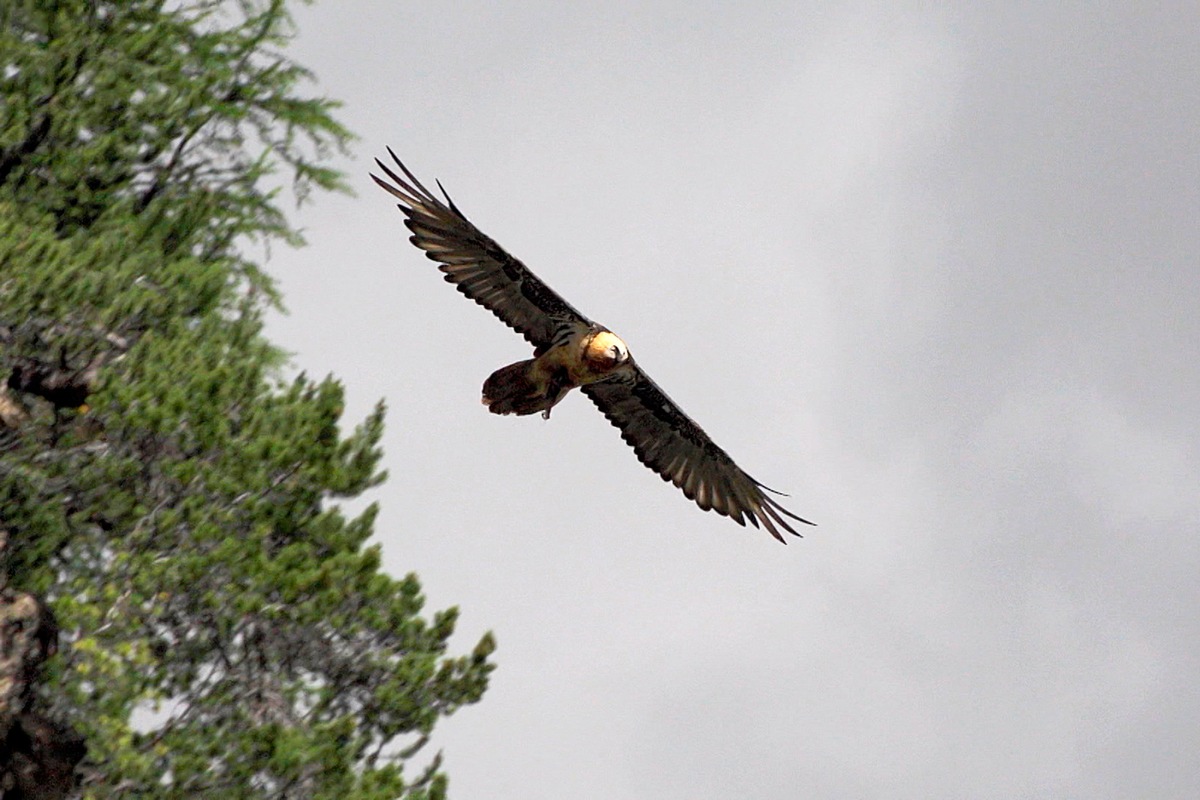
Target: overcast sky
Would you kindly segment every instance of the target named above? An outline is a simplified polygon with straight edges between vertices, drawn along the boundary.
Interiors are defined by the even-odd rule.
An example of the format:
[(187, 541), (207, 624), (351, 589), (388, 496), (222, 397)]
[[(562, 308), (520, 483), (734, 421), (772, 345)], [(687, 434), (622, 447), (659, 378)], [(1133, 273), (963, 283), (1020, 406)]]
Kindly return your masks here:
[[(437, 734), (457, 800), (770, 798), (1196, 798), (1200, 788), (1200, 17), (1188, 4), (973, 3), (973, 11), (929, 12), (927, 3), (402, 3), (342, 0), (300, 10), (295, 56), (319, 77), (314, 91), (346, 102), (341, 118), (361, 137), (346, 168), (359, 196), (320, 198), (299, 213), (311, 247), (272, 255), (291, 316), (273, 319), (269, 332), (311, 374), (335, 373), (347, 384), (349, 425), (383, 397), (390, 408), (378, 535), (389, 571), (420, 574), (432, 608), (462, 606), (458, 653), (491, 628), (499, 638), (498, 669), (485, 699), (441, 724)], [(641, 465), (586, 397), (571, 395), (549, 420), (489, 416), (478, 400), (491, 370), (530, 355), (522, 339), (454, 291), (411, 244), (394, 205), (366, 176), (388, 144), (427, 182), (438, 177), (468, 216), (577, 307), (623, 336), (643, 367), (753, 476), (791, 494), (788, 507), (820, 524), (787, 546), (700, 509)]]

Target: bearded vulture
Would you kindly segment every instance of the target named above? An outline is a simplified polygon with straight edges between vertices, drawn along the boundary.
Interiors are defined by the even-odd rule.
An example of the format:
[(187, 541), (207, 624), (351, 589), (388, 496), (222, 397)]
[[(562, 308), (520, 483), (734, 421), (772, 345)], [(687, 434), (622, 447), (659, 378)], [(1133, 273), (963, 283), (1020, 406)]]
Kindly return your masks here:
[(618, 430), (642, 463), (679, 488), (703, 510), (714, 510), (744, 526), (747, 520), (757, 528), (760, 524), (780, 542), (785, 542), (780, 530), (800, 536), (786, 518), (810, 525), (815, 524), (784, 509), (768, 492), (776, 493), (747, 474), (639, 368), (622, 339), (583, 315), (473, 224), (459, 210), (439, 183), (445, 202), (429, 191), (388, 148), (403, 177), (377, 158), (376, 163), (390, 181), (371, 174), (377, 184), (397, 199), (413, 244), (424, 251), (461, 293), (489, 310), (534, 346), (534, 357), (498, 369), (484, 382), (482, 401), (492, 413), (525, 415), (541, 412), (543, 417), (575, 387), (579, 387)]

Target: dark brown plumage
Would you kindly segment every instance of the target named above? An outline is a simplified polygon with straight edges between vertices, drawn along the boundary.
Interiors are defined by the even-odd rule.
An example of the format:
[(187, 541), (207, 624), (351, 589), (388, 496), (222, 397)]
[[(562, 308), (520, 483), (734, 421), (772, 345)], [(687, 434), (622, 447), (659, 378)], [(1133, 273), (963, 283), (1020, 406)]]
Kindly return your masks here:
[(760, 525), (783, 543), (782, 531), (800, 536), (787, 519), (814, 524), (790, 512), (766, 493), (773, 492), (746, 473), (640, 369), (620, 339), (585, 317), (469, 221), (442, 190), (444, 202), (425, 188), (388, 148), (403, 177), (381, 161), (375, 161), (389, 180), (372, 175), (377, 184), (397, 198), (413, 243), (438, 264), (446, 280), (519, 333), (535, 348), (535, 359), (499, 369), (485, 384), (485, 402), (494, 413), (541, 413), (548, 418), (551, 408), (576, 386), (603, 412), (644, 465), (678, 487), (704, 510), (714, 510), (742, 524)]

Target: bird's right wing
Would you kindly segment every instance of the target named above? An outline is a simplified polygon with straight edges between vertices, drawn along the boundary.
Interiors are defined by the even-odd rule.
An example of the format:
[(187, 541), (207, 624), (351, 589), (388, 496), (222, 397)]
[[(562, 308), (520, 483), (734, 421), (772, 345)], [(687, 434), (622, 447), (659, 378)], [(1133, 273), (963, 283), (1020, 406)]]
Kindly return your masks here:
[(427, 190), (389, 148), (388, 151), (405, 177), (400, 176), (381, 161), (375, 161), (391, 182), (371, 174), (376, 183), (399, 200), (399, 207), (406, 217), (405, 223), (412, 233), (410, 241), (440, 265), (447, 281), (456, 285), (460, 292), (491, 311), (539, 350), (549, 347), (557, 335), (566, 330), (591, 325), (590, 321), (552, 290), (527, 268), (471, 223), (457, 208), (443, 189), (445, 203)]
[(745, 472), (633, 361), (613, 372), (611, 377), (579, 387), (618, 430), (624, 441), (633, 448), (640, 462), (679, 488), (703, 510), (713, 510), (744, 526), (747, 520), (756, 527), (762, 526), (780, 542), (785, 542), (780, 530), (799, 536), (787, 518), (809, 525), (813, 523), (790, 512), (767, 493), (771, 491)]

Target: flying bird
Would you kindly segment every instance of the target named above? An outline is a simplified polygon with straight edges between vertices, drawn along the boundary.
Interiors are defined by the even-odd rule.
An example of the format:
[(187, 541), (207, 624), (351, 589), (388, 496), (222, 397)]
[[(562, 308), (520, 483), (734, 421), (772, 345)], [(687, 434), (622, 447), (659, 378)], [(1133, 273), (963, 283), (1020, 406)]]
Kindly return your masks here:
[(777, 494), (746, 473), (640, 369), (622, 338), (584, 316), (465, 217), (438, 181), (444, 202), (428, 190), (388, 148), (403, 177), (377, 158), (376, 163), (389, 180), (371, 174), (377, 184), (398, 199), (412, 243), (426, 253), (461, 293), (489, 310), (534, 346), (533, 358), (499, 368), (483, 384), (482, 401), (492, 413), (526, 415), (540, 412), (548, 420), (552, 408), (576, 387), (593, 402), (632, 448), (640, 462), (679, 488), (703, 510), (714, 510), (744, 526), (747, 521), (785, 543), (781, 530), (800, 536), (787, 519), (814, 524), (786, 510), (767, 493)]

